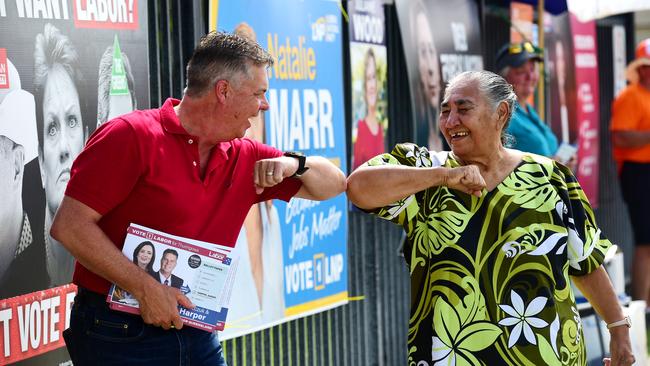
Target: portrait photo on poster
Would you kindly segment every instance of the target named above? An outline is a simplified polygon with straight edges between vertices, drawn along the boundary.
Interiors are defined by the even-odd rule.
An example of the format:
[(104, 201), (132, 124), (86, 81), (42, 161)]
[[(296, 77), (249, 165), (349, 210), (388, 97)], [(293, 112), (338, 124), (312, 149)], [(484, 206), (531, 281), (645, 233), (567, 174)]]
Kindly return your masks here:
[(352, 139), (352, 170), (374, 157), (386, 151), (386, 143), (385, 138), (388, 125), (387, 110), (386, 79), (387, 66), (386, 59), (386, 47), (356, 42), (350, 45), (351, 70), (352, 74), (352, 110), (353, 116)]
[[(284, 314), (285, 303), (283, 290), (284, 282), (281, 229), (279, 216), (272, 200), (253, 204), (246, 217), (235, 246), (239, 253), (239, 263), (234, 282), (240, 285), (231, 295), (226, 327), (222, 333), (226, 334), (243, 329), (251, 329), (266, 322), (271, 322), (282, 318)], [(245, 137), (254, 140), (265, 143), (268, 127), (265, 113), (260, 113), (256, 117), (249, 119), (251, 126), (245, 133)], [(235, 33), (253, 40), (257, 41), (256, 31), (246, 22), (241, 22), (233, 28)]]

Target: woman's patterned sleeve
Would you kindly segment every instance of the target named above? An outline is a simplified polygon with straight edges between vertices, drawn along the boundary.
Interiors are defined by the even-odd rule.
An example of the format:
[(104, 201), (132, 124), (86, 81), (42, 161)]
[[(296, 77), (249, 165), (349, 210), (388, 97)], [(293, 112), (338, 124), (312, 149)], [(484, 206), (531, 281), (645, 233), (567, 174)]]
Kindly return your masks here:
[[(373, 158), (365, 164), (369, 166), (390, 165), (398, 165), (416, 167), (432, 167), (432, 160), (429, 152), (426, 147), (420, 147), (412, 143), (403, 143), (395, 146), (391, 152), (379, 155)], [(379, 217), (393, 222), (402, 226), (414, 217), (420, 209), (419, 204), (416, 198), (416, 194), (412, 194), (384, 207), (377, 208), (366, 211)]]
[(573, 276), (578, 276), (585, 275), (596, 269), (603, 263), (606, 252), (612, 244), (601, 231), (596, 222), (593, 210), (584, 192), (570, 169), (559, 163), (555, 163), (556, 170), (565, 182), (568, 194), (569, 204), (567, 207), (567, 222), (566, 223), (568, 231), (567, 253), (570, 266), (569, 269), (569, 274)]

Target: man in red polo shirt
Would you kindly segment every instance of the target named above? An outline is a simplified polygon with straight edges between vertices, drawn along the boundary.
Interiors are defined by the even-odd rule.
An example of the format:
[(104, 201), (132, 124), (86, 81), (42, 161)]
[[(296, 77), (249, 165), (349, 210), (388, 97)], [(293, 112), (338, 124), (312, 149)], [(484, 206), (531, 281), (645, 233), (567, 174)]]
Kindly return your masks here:
[[(253, 204), (271, 199), (289, 200), (293, 196), (317, 200), (331, 198), (345, 190), (345, 178), (342, 172), (325, 158), (287, 153), (243, 137), (250, 124), (249, 119), (269, 108), (265, 95), (268, 85), (266, 70), (273, 62), (272, 57), (256, 43), (235, 35), (212, 32), (201, 40), (188, 64), (186, 90), (182, 100), (168, 99), (160, 109), (132, 112), (102, 125), (91, 137), (74, 164), (65, 197), (58, 210), (51, 232), (77, 259), (73, 282), (80, 286), (71, 315), (70, 328), (64, 334), (72, 360), (76, 365), (131, 364), (184, 365), (225, 365), (220, 346), (215, 334), (183, 326), (176, 305), (191, 307), (191, 303), (178, 289), (162, 285), (121, 253), (128, 225), (134, 223), (175, 235), (226, 245), (234, 245), (247, 212)], [(133, 294), (140, 304), (141, 317), (110, 310), (104, 301), (111, 282)]]

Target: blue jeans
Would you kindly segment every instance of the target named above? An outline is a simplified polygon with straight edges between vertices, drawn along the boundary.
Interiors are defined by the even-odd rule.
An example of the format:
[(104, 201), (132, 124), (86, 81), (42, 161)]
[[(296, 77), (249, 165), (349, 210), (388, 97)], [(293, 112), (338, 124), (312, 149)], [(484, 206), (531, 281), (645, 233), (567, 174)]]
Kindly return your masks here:
[(179, 330), (168, 330), (145, 324), (140, 316), (112, 310), (107, 306), (105, 296), (80, 288), (71, 311), (70, 328), (63, 333), (68, 351), (75, 366), (94, 365), (101, 366), (116, 365), (139, 365), (174, 366), (197, 365), (226, 366), (221, 347), (216, 334), (186, 326)]

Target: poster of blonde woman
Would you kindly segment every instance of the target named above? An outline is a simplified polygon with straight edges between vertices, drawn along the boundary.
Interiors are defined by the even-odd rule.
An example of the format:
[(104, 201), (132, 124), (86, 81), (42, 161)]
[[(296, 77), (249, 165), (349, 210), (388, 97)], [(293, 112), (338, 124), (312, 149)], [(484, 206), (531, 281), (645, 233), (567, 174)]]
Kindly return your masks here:
[(386, 78), (387, 72), (387, 59), (385, 43), (384, 12), (381, 1), (348, 1), (348, 8), (350, 19), (350, 55), (352, 98), (352, 128), (351, 139), (352, 143), (351, 168), (353, 170), (373, 157), (386, 151), (386, 132), (388, 127)]

